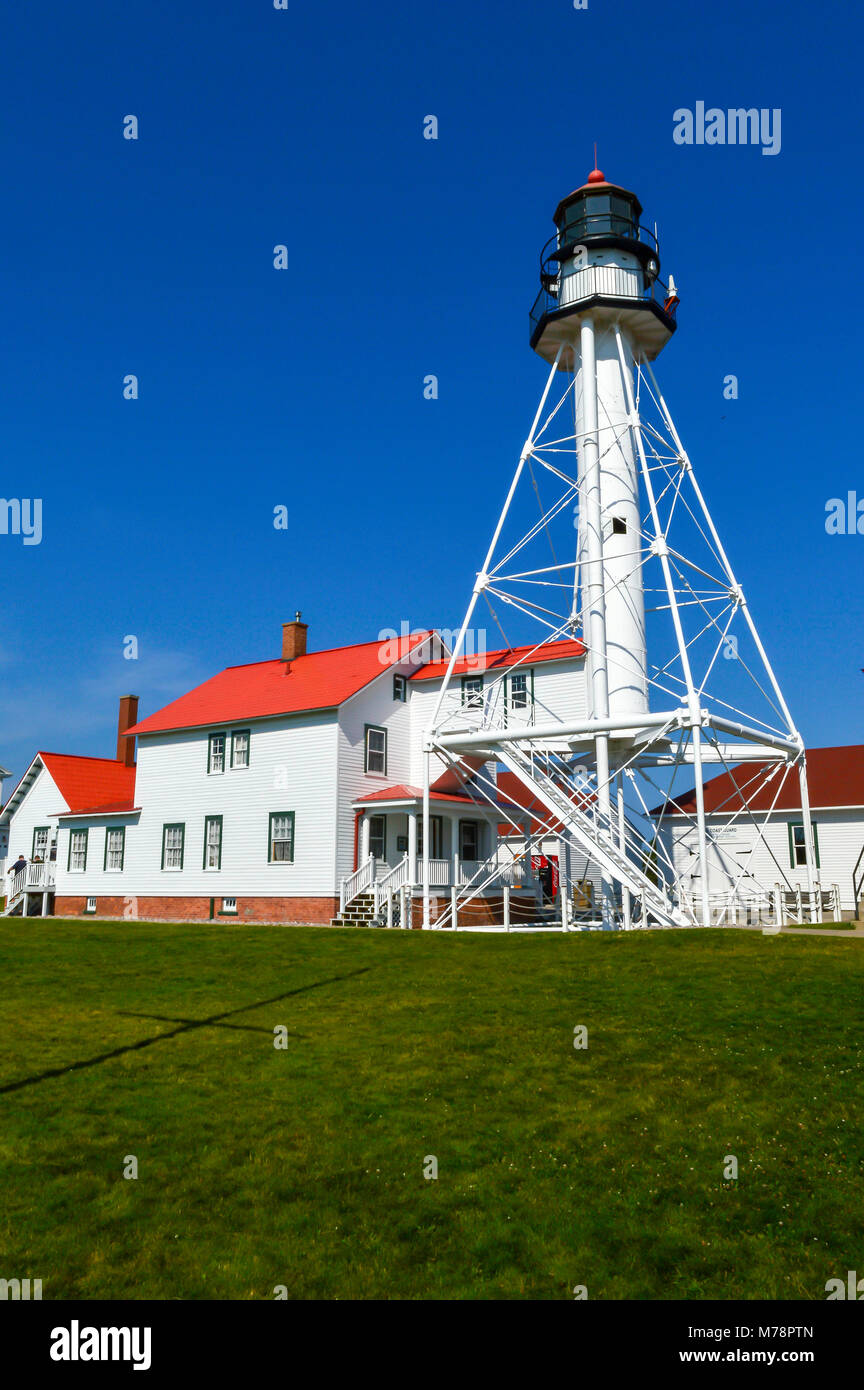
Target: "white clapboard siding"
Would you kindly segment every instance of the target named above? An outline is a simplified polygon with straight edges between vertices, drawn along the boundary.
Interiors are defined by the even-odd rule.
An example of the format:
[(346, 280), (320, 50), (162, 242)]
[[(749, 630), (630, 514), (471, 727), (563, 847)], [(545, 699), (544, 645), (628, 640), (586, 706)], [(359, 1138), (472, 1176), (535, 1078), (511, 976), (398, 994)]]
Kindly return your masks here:
[[(9, 835), (7, 868), (22, 854), (28, 860), (32, 858), (34, 829), (38, 826), (49, 826), (49, 842), (58, 825), (58, 814), (69, 808), (47, 768), (40, 763), (39, 770), (32, 784), (9, 817)], [(1, 891), (8, 892), (8, 882)]]
[[(533, 670), (534, 705), (532, 723), (582, 720), (588, 715), (584, 658), (563, 662), (546, 662), (526, 667)], [(414, 734), (411, 781), (418, 786), (423, 778), (422, 735), (431, 723), (443, 681), (440, 677), (433, 680), (423, 680), (422, 675), (411, 682), (411, 703)], [(453, 727), (481, 727), (484, 711), (462, 705), (461, 677), (456, 675), (442, 707), (443, 714), (453, 715)], [(487, 696), (493, 703), (494, 722), (498, 722), (499, 703), (503, 686), (500, 676), (488, 671), (482, 675)], [(431, 777), (432, 782), (445, 771), (445, 764), (435, 757)], [(513, 719), (525, 719), (521, 711)]]
[[(338, 890), (335, 878), (336, 774), (337, 720), (334, 710), (235, 725), (251, 730), (249, 767), (212, 774), (207, 771), (209, 733), (230, 732), (232, 725), (140, 737), (135, 803), (142, 808), (139, 819), (127, 827), (125, 868), (122, 875), (103, 873), (104, 825), (95, 831), (96, 855), (88, 857), (88, 872), (85, 876), (65, 874), (57, 892), (138, 896), (202, 896), (277, 897), (334, 896)], [(268, 863), (269, 814), (293, 810), (295, 817), (294, 863)], [(185, 823), (184, 867), (180, 872), (161, 869), (163, 824)], [(203, 870), (205, 816), (223, 816), (222, 868), (216, 872)], [(61, 833), (60, 859), (66, 863), (68, 832)]]
[[(105, 818), (95, 816), (70, 818), (61, 822), (56, 881), (57, 896), (100, 896), (129, 897), (129, 854), (137, 829), (138, 816), (124, 815)], [(125, 854), (123, 871), (104, 871), (106, 833), (109, 828), (125, 827)], [(86, 869), (82, 872), (68, 868), (70, 836), (73, 829), (87, 829)]]
[[(749, 876), (764, 888), (773, 888), (777, 883), (808, 888), (806, 867), (791, 867), (788, 824), (801, 821), (800, 812), (789, 811), (773, 815), (767, 826), (762, 844), (755, 826), (742, 820), (729, 825), (726, 817), (709, 816), (708, 824), (712, 834), (719, 834), (719, 846), (726, 856), (727, 871), (713, 846), (709, 859), (709, 893), (729, 890), (729, 873), (738, 873), (734, 865), (746, 860)], [(843, 909), (854, 908), (852, 878), (854, 867), (864, 845), (864, 809), (815, 809), (811, 815), (817, 830), (820, 866), (817, 874), (822, 888), (827, 891), (834, 884), (838, 884)], [(698, 873), (695, 829), (685, 829), (680, 822), (675, 828), (673, 817), (664, 828), (668, 848), (674, 834), (682, 837), (672, 850), (675, 867), (681, 874)]]
[[(340, 707), (338, 725), (338, 837), (337, 878), (349, 875), (354, 869), (354, 802), (360, 797), (396, 784), (412, 784), (412, 693), (410, 679), (407, 702), (398, 701), (393, 698), (394, 674), (403, 674), (409, 678), (417, 666), (402, 664), (384, 670), (381, 676)], [(366, 774), (365, 769), (365, 737), (367, 725), (387, 728), (387, 774)], [(407, 834), (407, 820), (397, 831), (392, 821), (388, 826), (387, 858), (390, 863), (397, 863), (396, 834)]]

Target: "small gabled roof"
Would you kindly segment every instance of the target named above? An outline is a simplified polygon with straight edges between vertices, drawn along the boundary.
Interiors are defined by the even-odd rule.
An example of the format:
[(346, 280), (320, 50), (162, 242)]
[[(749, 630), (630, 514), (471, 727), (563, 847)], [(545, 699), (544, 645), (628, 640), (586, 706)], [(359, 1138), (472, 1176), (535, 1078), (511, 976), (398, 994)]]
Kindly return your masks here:
[(425, 631), (393, 641), (382, 640), (306, 654), (287, 663), (279, 659), (228, 668), (127, 730), (129, 736), (247, 721), (336, 707), (350, 698), (392, 666), (403, 661), (433, 633)]
[[(773, 805), (776, 812), (801, 811), (801, 800), (798, 775), (794, 769), (790, 770), (778, 797), (777, 790), (782, 773), (782, 764), (772, 764), (779, 769), (774, 778), (759, 786), (772, 763), (743, 763), (704, 783), (705, 812), (733, 814), (742, 810), (742, 796), (752, 810), (767, 812)], [(808, 791), (811, 810), (838, 808), (864, 808), (864, 744), (808, 750), (806, 755)], [(694, 789), (652, 809), (651, 815), (693, 815), (696, 809)]]
[[(454, 674), (471, 675), (487, 673), (500, 674), (518, 664), (529, 666), (555, 661), (582, 659), (586, 650), (583, 642), (578, 639), (568, 639), (535, 646), (528, 645), (463, 656), (454, 664)], [(412, 682), (443, 677), (446, 673), (449, 662), (445, 659), (427, 664), (411, 676)]]
[(66, 809), (56, 811), (57, 815), (65, 814), (67, 808), (72, 811), (129, 801), (134, 797), (136, 768), (112, 759), (75, 755), (63, 755), (40, 750), (33, 759), (3, 808), (2, 814), (6, 816), (21, 793), (25, 795), (39, 771), (38, 763), (46, 769), (66, 803)]
[(71, 813), (88, 808), (100, 808), (133, 801), (135, 786), (136, 768), (112, 759), (57, 754), (40, 751), (38, 755), (52, 777)]

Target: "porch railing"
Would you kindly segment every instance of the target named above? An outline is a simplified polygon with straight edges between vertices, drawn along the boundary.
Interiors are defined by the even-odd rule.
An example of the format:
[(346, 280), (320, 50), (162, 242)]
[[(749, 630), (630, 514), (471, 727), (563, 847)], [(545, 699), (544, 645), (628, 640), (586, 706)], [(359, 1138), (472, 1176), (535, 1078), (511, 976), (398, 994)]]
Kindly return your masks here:
[[(492, 858), (485, 860), (458, 860), (455, 867), (452, 860), (430, 860), (430, 888), (461, 886), (482, 883), (490, 875), (486, 888), (504, 885), (521, 886), (535, 883), (535, 877), (529, 863), (523, 859), (517, 859), (501, 861)], [(418, 859), (418, 879), (422, 878), (422, 859)]]

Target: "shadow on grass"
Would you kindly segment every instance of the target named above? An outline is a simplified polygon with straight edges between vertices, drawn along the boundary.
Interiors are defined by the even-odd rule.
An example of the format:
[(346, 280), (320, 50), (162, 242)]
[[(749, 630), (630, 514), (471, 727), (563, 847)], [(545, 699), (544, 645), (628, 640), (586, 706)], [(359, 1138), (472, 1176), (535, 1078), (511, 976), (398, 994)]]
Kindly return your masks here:
[[(247, 1011), (258, 1008), (365, 974), (374, 967), (363, 967), (356, 970), (284, 992), (275, 996), (198, 1020), (181, 1020), (154, 1015), (134, 1013), (130, 1011), (119, 1011), (122, 1016), (158, 1019), (169, 1022), (178, 1022), (180, 1026), (164, 1033), (143, 1039), (82, 1060), (58, 1067), (0, 1086), (0, 1094), (13, 1092), (49, 1079), (96, 1066), (125, 1054), (141, 1050), (158, 1043), (201, 1028), (218, 1027), (247, 1031), (260, 1031), (272, 1035), (272, 1030), (251, 1025), (227, 1024), (225, 1020)], [(302, 1039), (303, 1035), (290, 1032), (291, 1037)]]

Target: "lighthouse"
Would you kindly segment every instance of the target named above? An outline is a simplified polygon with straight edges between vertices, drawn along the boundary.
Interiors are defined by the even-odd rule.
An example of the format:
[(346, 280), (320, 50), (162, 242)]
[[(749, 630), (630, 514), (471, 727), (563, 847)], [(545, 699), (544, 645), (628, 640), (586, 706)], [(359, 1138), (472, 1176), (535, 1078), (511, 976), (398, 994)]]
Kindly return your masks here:
[(581, 500), (578, 517), (578, 568), (582, 594), (574, 593), (574, 615), (579, 611), (591, 654), (591, 709), (598, 717), (644, 713), (648, 710), (647, 663), (643, 579), (638, 552), (640, 513), (638, 474), (630, 422), (635, 357), (653, 361), (677, 329), (672, 302), (661, 286), (658, 237), (641, 223), (642, 206), (634, 193), (612, 183), (595, 167), (584, 185), (560, 201), (554, 215), (556, 232), (541, 254), (541, 293), (532, 313), (531, 347), (544, 359), (576, 375), (575, 399)]
[[(607, 179), (595, 160), (586, 182), (557, 202), (553, 233), (540, 254), (540, 291), (530, 314), (530, 346), (549, 371), (469, 600), (425, 741), (427, 777), (432, 758), (451, 764), (478, 795), (495, 798), (495, 767), (507, 769), (524, 789), (523, 808), (546, 808), (546, 832), (560, 834), (561, 925), (569, 930), (571, 890), (593, 871), (600, 891), (587, 925), (605, 928), (724, 923), (764, 912), (764, 901), (784, 888), (759, 881), (753, 854), (739, 855), (710, 817), (704, 786), (715, 771), (745, 768), (732, 782), (735, 814), (756, 823), (755, 808), (776, 805), (787, 776), (799, 779), (811, 909), (816, 919), (822, 910), (807, 792), (804, 748), (745, 596), (652, 366), (677, 332), (678, 294), (671, 276), (663, 282), (657, 230), (647, 225), (637, 193)], [(489, 608), (500, 631), (515, 616), (524, 630), (512, 648), (512, 668), (498, 674), (467, 714), (454, 675), (480, 603)], [(561, 697), (552, 692), (541, 709), (508, 703), (508, 690), (529, 690), (532, 653), (566, 643), (584, 653), (584, 670)], [(429, 925), (429, 866), (424, 860), (424, 925)], [(674, 844), (663, 826), (668, 806), (677, 814)], [(682, 870), (682, 843), (691, 859)]]

